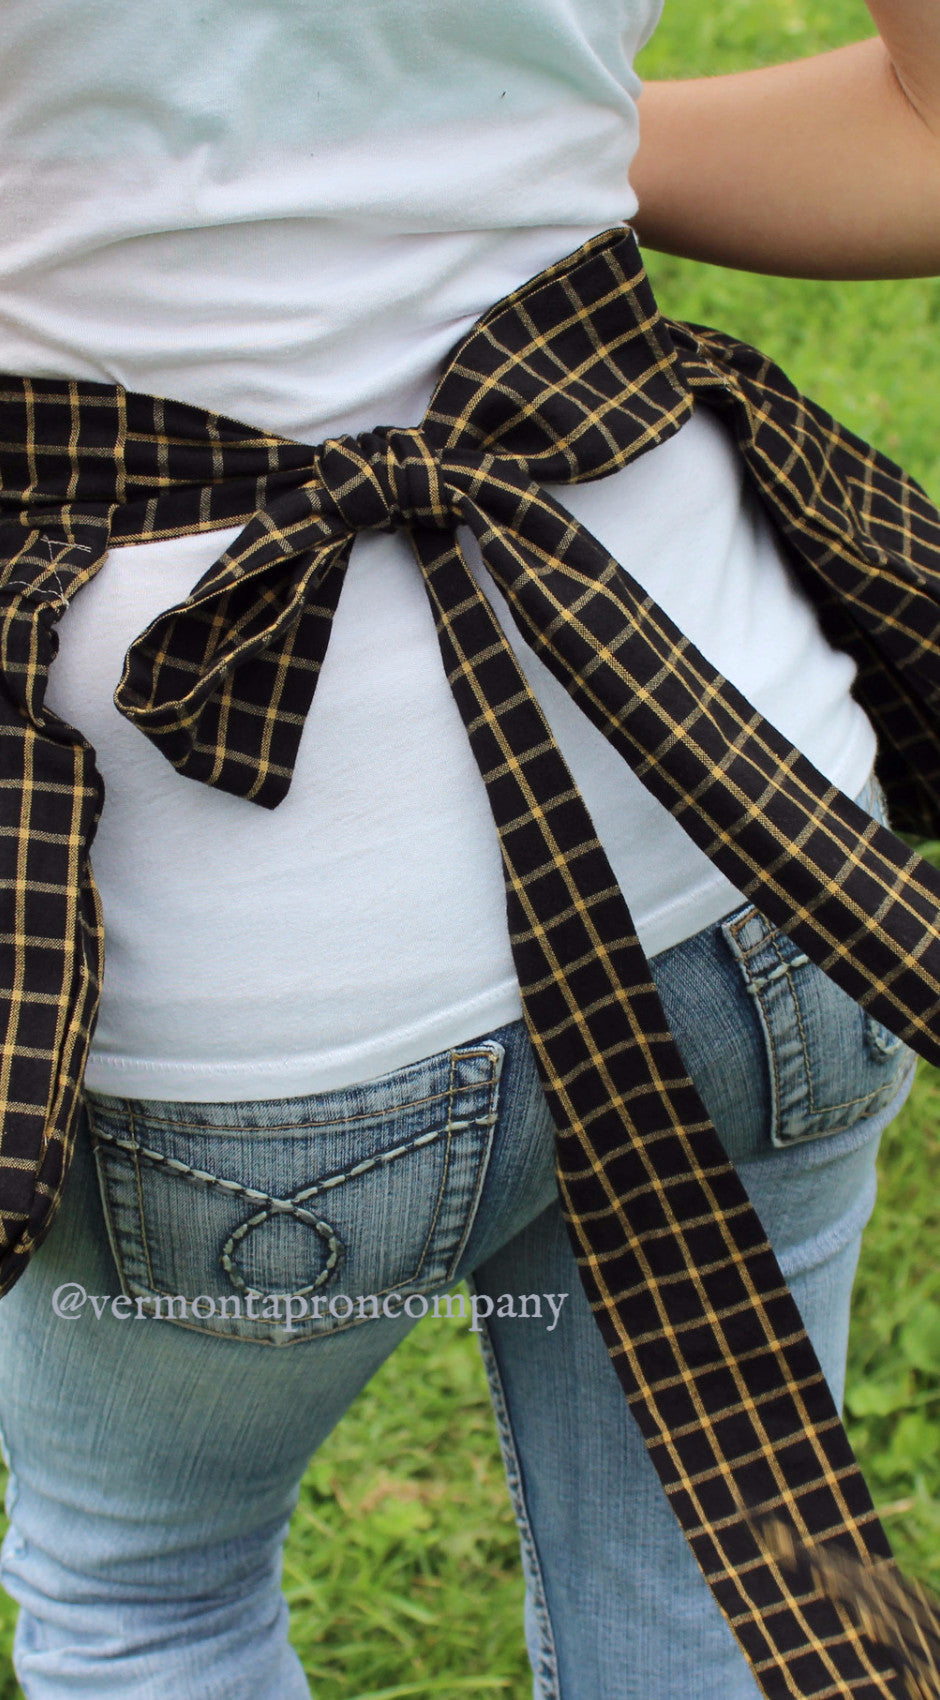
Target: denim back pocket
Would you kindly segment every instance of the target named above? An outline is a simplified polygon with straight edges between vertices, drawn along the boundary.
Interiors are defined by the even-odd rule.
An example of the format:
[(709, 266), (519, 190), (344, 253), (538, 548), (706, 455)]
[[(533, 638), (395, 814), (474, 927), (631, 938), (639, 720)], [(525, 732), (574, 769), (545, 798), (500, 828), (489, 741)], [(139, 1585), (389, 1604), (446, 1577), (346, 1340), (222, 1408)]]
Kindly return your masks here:
[(773, 927), (760, 912), (750, 905), (728, 918), (721, 928), (754, 1005), (763, 1037), (769, 1080), (771, 1143), (779, 1147), (838, 1133), (886, 1108), (916, 1066), (915, 1054), (841, 990), (778, 928)]
[(478, 1045), (446, 1052), (356, 1088), (264, 1103), (175, 1104), (121, 1100), (89, 1092), (86, 1101), (108, 1230), (124, 1292), (144, 1315), (159, 1315), (202, 1331), (285, 1345), (366, 1322), (389, 1305), (446, 1285), (452, 1278), (474, 1220), (492, 1143), (503, 1049), (491, 1040)]

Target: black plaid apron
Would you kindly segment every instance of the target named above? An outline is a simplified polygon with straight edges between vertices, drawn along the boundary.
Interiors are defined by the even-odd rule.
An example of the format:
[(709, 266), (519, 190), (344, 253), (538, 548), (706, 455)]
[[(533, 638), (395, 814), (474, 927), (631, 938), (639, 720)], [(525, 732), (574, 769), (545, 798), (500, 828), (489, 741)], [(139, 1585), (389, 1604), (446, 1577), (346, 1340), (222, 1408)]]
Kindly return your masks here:
[(309, 448), (185, 405), (91, 383), (0, 378), (0, 737), (0, 992), (4, 1017), (0, 1276), (8, 1288), (48, 1228), (65, 1179), (99, 988), (102, 925), (88, 857), (103, 794), (90, 745), (43, 706), (56, 618), (113, 546), (245, 524), (186, 601), (158, 618), (130, 647), (116, 703), (181, 773), (273, 809), (285, 795), (356, 533), (401, 528), (410, 539), (433, 609), (444, 667), (486, 787), (503, 855), (510, 936), (529, 1031), (555, 1126), (561, 1202), (589, 1301), (662, 1483), (711, 1588), (767, 1696), (938, 1697), (937, 1624), (929, 1604), (902, 1584), (801, 1320), (762, 1229), (677, 1052), (628, 912), (589, 816), (514, 655), (455, 538), (468, 525), (525, 639), (714, 864), (869, 1012), (935, 1064), (940, 1062), (940, 875), (824, 779), (701, 655), (626, 571), (542, 487), (603, 477), (676, 432), (698, 404), (724, 417), (831, 639), (859, 662), (858, 694), (880, 735), (882, 780), (901, 826), (940, 831), (940, 516), (914, 481), (803, 398), (768, 360), (726, 336), (660, 318), (628, 230), (604, 233), (488, 311), (452, 353), (419, 429), (384, 428)]

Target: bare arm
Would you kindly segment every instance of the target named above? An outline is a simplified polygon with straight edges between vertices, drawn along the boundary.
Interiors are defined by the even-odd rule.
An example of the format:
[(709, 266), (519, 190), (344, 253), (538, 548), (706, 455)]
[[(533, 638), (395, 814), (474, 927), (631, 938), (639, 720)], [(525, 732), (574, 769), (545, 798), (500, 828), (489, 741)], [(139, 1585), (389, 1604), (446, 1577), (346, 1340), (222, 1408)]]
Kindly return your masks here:
[(880, 36), (790, 64), (710, 78), (647, 84), (640, 99), (641, 148), (631, 174), (641, 203), (635, 226), (648, 245), (727, 266), (805, 277), (895, 277), (940, 274), (940, 0), (866, 0)]

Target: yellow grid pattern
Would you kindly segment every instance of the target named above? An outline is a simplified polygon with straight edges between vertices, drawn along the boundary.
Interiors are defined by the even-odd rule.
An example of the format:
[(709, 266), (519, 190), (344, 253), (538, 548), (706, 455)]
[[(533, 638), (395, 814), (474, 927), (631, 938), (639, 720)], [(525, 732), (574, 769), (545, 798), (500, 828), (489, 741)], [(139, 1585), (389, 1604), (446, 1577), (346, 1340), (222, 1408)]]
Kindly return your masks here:
[(99, 987), (102, 934), (88, 856), (102, 796), (92, 749), (42, 706), (55, 620), (112, 546), (240, 524), (245, 528), (185, 601), (157, 618), (130, 648), (115, 702), (182, 773), (272, 808), (285, 796), (356, 532), (400, 528), (409, 535), (436, 619), (443, 664), (488, 793), (505, 869), (510, 935), (527, 1021), (556, 1128), (558, 1186), (582, 1278), (615, 1367), (682, 1528), (766, 1695), (804, 1700), (938, 1697), (936, 1612), (901, 1580), (799, 1316), (766, 1237), (676, 1050), (625, 904), (584, 805), (498, 622), (464, 562), (455, 530), (470, 526), (526, 640), (713, 862), (875, 1017), (933, 1061), (940, 1062), (940, 875), (833, 787), (711, 667), (637, 583), (542, 487), (604, 476), (673, 434), (699, 405), (724, 417), (830, 636), (859, 661), (859, 695), (879, 729), (883, 783), (903, 825), (940, 832), (940, 516), (913, 481), (804, 398), (763, 355), (716, 332), (659, 317), (631, 232), (609, 231), (493, 307), (451, 354), (420, 429), (383, 428), (308, 448), (182, 404), (95, 384), (0, 377), (0, 985), (5, 1037), (0, 1063), (0, 1291), (12, 1284), (51, 1221), (65, 1178)]

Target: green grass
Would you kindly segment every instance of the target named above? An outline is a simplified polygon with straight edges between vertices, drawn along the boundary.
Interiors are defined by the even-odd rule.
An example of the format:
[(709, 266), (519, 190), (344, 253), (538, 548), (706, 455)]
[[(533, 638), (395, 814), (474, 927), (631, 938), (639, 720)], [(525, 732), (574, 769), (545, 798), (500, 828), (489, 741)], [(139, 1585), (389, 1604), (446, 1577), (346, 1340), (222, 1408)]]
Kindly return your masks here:
[(913, 1096), (888, 1135), (882, 1157), (881, 1196), (874, 1221), (866, 1237), (853, 1306), (853, 1330), (847, 1398), (849, 1432), (903, 1566), (940, 1591), (940, 1267), (936, 1253), (940, 1227), (940, 1201), (934, 1181), (940, 1165), (940, 1073), (922, 1066)]
[[(529, 1700), (531, 1685), (521, 1634), (522, 1589), (515, 1532), (496, 1443), (483, 1371), (475, 1343), (458, 1322), (420, 1325), (364, 1392), (308, 1470), (285, 1556), (284, 1585), (292, 1609), (293, 1637), (318, 1700), (397, 1700), (468, 1696)], [(940, 1197), (933, 1182), (940, 1163), (940, 1073), (922, 1066), (913, 1095), (882, 1144), (880, 1201), (865, 1241), (857, 1287), (848, 1391), (850, 1431), (898, 1552), (909, 1571), (940, 1588), (940, 1269), (935, 1252), (940, 1226)], [(2, 1600), (0, 1700), (21, 1700), (7, 1657), (14, 1608)]]
[[(482, 1367), (468, 1334), (437, 1325), (419, 1327), (365, 1392), (309, 1471), (287, 1553), (286, 1581), (294, 1612), (293, 1636), (319, 1700), (378, 1700), (379, 1695), (504, 1694), (508, 1700), (529, 1700), (531, 1681), (521, 1645), (521, 1589), (514, 1531), (492, 1427)], [(922, 1066), (913, 1094), (882, 1144), (880, 1201), (866, 1238), (856, 1290), (847, 1402), (852, 1437), (899, 1554), (909, 1572), (940, 1589), (940, 1269), (935, 1250), (940, 1229), (940, 1197), (932, 1182), (940, 1164), (940, 1073)]]
[[(504, 1696), (506, 1700), (529, 1700), (531, 1685), (521, 1634), (522, 1588), (513, 1520), (502, 1475), (483, 1371), (475, 1343), (459, 1323), (420, 1325), (357, 1401), (308, 1470), (285, 1556), (284, 1585), (292, 1610), (292, 1635), (318, 1700), (388, 1700)], [(879, 1205), (865, 1241), (857, 1286), (848, 1393), (851, 1434), (898, 1552), (909, 1571), (940, 1588), (940, 1268), (935, 1252), (940, 1226), (940, 1196), (933, 1182), (940, 1163), (940, 1073), (922, 1066), (913, 1095), (883, 1141)], [(8, 1657), (13, 1606), (0, 1595), (0, 1700), (22, 1700)]]
[[(643, 251), (660, 306), (670, 315), (720, 327), (756, 344), (777, 360), (797, 383), (836, 416), (910, 470), (936, 498), (940, 497), (940, 385), (937, 381), (937, 353), (940, 330), (940, 283), (932, 279), (842, 283), (776, 279), (709, 267)], [(644, 78), (720, 73), (832, 48), (871, 33), (871, 19), (863, 0), (715, 0), (666, 0), (664, 21), (637, 64)]]
[[(532, 1689), (520, 1631), (522, 1591), (515, 1534), (475, 1343), (458, 1325), (420, 1326), (368, 1388), (308, 1471), (285, 1555), (285, 1586), (292, 1608), (293, 1636), (318, 1700), (431, 1700), (431, 1696), (528, 1699)], [(935, 1250), (940, 1232), (940, 1075), (923, 1067), (914, 1094), (883, 1142), (881, 1197), (864, 1245), (857, 1287), (847, 1403), (851, 1434), (899, 1554), (909, 1570), (940, 1589), (940, 1269)], [(852, 284), (806, 283), (727, 273), (648, 253), (649, 270), (665, 312), (720, 326), (760, 345), (825, 406), (904, 464), (940, 497), (940, 383), (936, 382), (940, 284), (930, 281)], [(667, 0), (665, 20), (640, 65), (645, 76), (716, 72), (819, 50), (869, 32), (869, 16), (860, 0)], [(0, 1597), (0, 1700), (19, 1697), (8, 1656), (14, 1608)]]
[[(521, 1644), (521, 1590), (515, 1535), (492, 1426), (482, 1366), (468, 1334), (439, 1325), (420, 1326), (365, 1392), (309, 1471), (287, 1553), (286, 1581), (294, 1612), (293, 1636), (319, 1700), (373, 1700), (394, 1695), (504, 1694), (507, 1700), (529, 1700), (531, 1681)], [(882, 1143), (880, 1200), (865, 1242), (857, 1285), (848, 1397), (851, 1434), (900, 1556), (910, 1572), (940, 1588), (940, 1271), (935, 1249), (940, 1231), (940, 1196), (932, 1182), (940, 1164), (940, 1073), (922, 1066), (912, 1097)]]
[(770, 278), (704, 267), (645, 249), (643, 258), (662, 309), (670, 316), (718, 327), (754, 344), (776, 360), (801, 389), (919, 479), (936, 502), (940, 496), (940, 384), (936, 376), (940, 335), (940, 285), (933, 279), (844, 283)]
[(378, 1695), (505, 1695), (520, 1700), (532, 1689), (521, 1633), (522, 1590), (516, 1533), (502, 1472), (482, 1365), (475, 1343), (458, 1323), (431, 1323), (418, 1328), (363, 1394), (309, 1471), (286, 1555), (285, 1579), (294, 1614), (293, 1638), (319, 1700), (378, 1700)]

